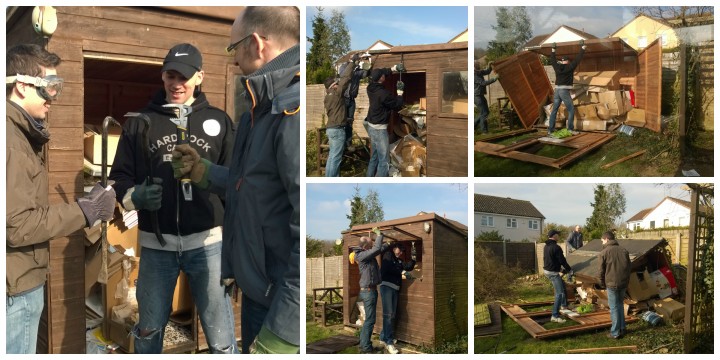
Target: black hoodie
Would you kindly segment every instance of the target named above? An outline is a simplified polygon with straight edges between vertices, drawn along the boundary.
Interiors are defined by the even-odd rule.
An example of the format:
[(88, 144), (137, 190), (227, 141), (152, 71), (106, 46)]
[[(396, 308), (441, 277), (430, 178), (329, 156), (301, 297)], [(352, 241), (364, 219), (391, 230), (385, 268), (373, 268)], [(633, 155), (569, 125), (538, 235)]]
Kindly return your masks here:
[[(146, 107), (140, 111), (150, 117), (151, 123), (148, 135), (153, 175), (163, 180), (162, 206), (158, 211), (160, 230), (165, 234), (187, 235), (205, 231), (223, 224), (223, 204), (218, 196), (192, 185), (193, 201), (185, 201), (171, 167), (171, 154), (176, 142), (177, 126), (169, 119), (175, 117), (173, 110), (161, 107), (167, 103), (165, 90), (160, 90)], [(192, 111), (188, 118), (188, 133), (190, 145), (197, 150), (200, 156), (212, 162), (228, 166), (234, 137), (234, 124), (225, 112), (209, 104), (204, 94), (200, 93), (192, 105)], [(141, 118), (129, 118), (125, 121), (109, 178), (115, 181), (113, 186), (120, 204), (130, 188), (145, 181), (148, 171), (143, 148), (143, 132), (146, 124)], [(149, 211), (143, 210), (138, 212), (140, 230), (153, 233)], [(178, 200), (181, 204), (178, 212)]]
[(367, 118), (367, 121), (372, 124), (388, 124), (390, 112), (402, 108), (403, 102), (402, 96), (394, 96), (384, 87), (382, 83), (373, 82), (367, 86), (367, 92), (369, 100), (369, 106)]

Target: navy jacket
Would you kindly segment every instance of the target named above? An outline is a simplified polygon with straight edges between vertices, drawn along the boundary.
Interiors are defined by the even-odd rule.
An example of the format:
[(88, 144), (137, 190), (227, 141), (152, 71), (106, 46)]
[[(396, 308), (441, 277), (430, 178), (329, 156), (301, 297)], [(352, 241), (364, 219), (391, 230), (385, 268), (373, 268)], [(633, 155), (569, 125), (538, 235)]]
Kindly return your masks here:
[(397, 258), (392, 250), (391, 250), (384, 253), (382, 258), (381, 277), (383, 282), (389, 282), (399, 287), (401, 284), (403, 271), (412, 271), (416, 263), (413, 259), (405, 264), (401, 259)]
[(546, 241), (544, 248), (544, 260), (543, 258), (544, 264), (543, 269), (549, 271), (556, 272), (560, 272), (562, 267), (567, 274), (571, 269), (570, 265), (567, 262), (562, 250), (555, 240), (550, 240), (550, 239)]

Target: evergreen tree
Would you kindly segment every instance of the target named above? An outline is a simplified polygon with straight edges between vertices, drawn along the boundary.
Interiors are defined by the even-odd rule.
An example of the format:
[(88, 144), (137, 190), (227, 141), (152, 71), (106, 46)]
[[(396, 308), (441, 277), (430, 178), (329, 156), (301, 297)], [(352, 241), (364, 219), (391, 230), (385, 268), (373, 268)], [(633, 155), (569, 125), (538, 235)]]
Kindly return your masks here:
[(345, 17), (343, 12), (333, 8), (331, 17), (328, 23), (329, 33), (329, 50), (331, 61), (334, 63), (341, 57), (350, 52), (350, 43), (351, 39), (347, 25), (345, 21)]
[(611, 184), (607, 185), (599, 184), (594, 187), (594, 200), (591, 204), (593, 211), (590, 218), (587, 218), (585, 228), (590, 234), (591, 239), (595, 239), (600, 238), (603, 232), (611, 230), (615, 228), (617, 223), (626, 209), (626, 201), (623, 188), (618, 184)]
[(323, 242), (320, 240), (314, 238), (307, 234), (306, 239), (306, 257), (310, 258), (319, 257), (323, 256)]
[(361, 195), (359, 185), (356, 185), (354, 189), (355, 191), (351, 199), (350, 208), (350, 214), (345, 216), (350, 220), (348, 229), (351, 229), (353, 226), (366, 223), (365, 219), (366, 209), (365, 204)]
[(495, 40), (489, 42), (486, 57), (487, 61), (492, 61), (512, 55), (520, 51), (530, 38), (532, 38), (532, 29), (530, 20), (527, 9), (523, 6), (509, 8), (507, 7), (500, 7), (496, 9), (496, 18), (497, 24), (492, 26), (496, 33)]
[(312, 24), (313, 32), (313, 38), (307, 37), (307, 41), (312, 45), (306, 56), (307, 84), (318, 84), (323, 83), (326, 78), (334, 74), (331, 61), (330, 30), (324, 16), (322, 7), (317, 7), (318, 12), (313, 18)]
[(374, 189), (370, 189), (367, 195), (364, 200), (365, 207), (366, 211), (366, 223), (371, 223), (384, 221), (384, 213), (381, 201), (378, 194)]

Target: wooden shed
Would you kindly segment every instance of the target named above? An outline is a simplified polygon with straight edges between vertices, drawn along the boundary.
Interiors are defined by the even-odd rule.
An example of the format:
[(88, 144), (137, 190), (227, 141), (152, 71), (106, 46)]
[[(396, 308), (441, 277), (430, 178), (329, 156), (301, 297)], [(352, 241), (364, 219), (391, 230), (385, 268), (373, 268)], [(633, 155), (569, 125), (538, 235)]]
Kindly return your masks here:
[[(419, 103), (421, 98), (426, 98), (427, 149), (427, 176), (467, 176), (468, 148), (468, 60), (468, 42), (462, 42), (408, 46), (395, 46), (388, 50), (371, 51), (374, 57), (374, 68), (389, 68), (396, 64), (403, 63), (408, 72), (389, 76), (384, 84), (387, 89), (394, 92), (396, 88), (396, 82), (401, 78), (405, 84), (404, 99), (406, 104)], [(394, 135), (391, 130), (396, 122), (402, 121), (394, 112), (389, 127), (392, 144)]]
[[(360, 237), (368, 234), (373, 227), (378, 227), (385, 235), (385, 239), (390, 239), (400, 242), (406, 250), (403, 255), (405, 261), (410, 261), (411, 249), (414, 245), (417, 253), (417, 263), (413, 274), (416, 279), (404, 279), (399, 296), (395, 334), (399, 341), (417, 345), (434, 345), (467, 333), (468, 243), (468, 230), (466, 225), (439, 216), (433, 213), (422, 213), (416, 216), (381, 222), (354, 226), (351, 230), (343, 232), (343, 304), (344, 322), (345, 326), (361, 328), (357, 321), (358, 315), (359, 275), (358, 266), (349, 263), (348, 258), (350, 248), (358, 245)], [(382, 312), (381, 299), (378, 300), (374, 332), (379, 333), (382, 328)]]
[[(45, 39), (35, 33), (31, 24), (32, 7), (10, 7), (6, 9), (6, 49), (20, 43), (36, 43), (59, 55), (62, 60), (57, 72), (65, 81), (63, 93), (53, 104), (48, 116), (51, 139), (47, 146), (48, 158), (50, 203), (72, 201), (82, 195), (84, 182), (83, 167), (83, 130), (85, 124), (100, 125), (105, 116), (111, 115), (122, 122), (125, 112), (138, 110), (147, 104), (153, 93), (162, 88), (160, 69), (164, 58), (171, 46), (185, 42), (193, 43), (202, 53), (205, 78), (202, 87), (210, 103), (226, 111), (234, 118), (235, 81), (239, 71), (231, 62), (223, 49), (228, 45), (231, 25), (241, 8), (237, 7), (57, 7), (57, 29), (52, 37)], [(79, 232), (71, 236), (50, 241), (50, 271), (46, 288), (46, 308), (43, 314), (38, 337), (38, 353), (85, 353), (85, 296), (83, 275), (85, 271), (83, 233)], [(190, 350), (206, 346), (201, 329), (194, 335), (201, 339), (190, 346)], [(239, 323), (239, 308), (235, 307), (236, 334), (240, 336)]]

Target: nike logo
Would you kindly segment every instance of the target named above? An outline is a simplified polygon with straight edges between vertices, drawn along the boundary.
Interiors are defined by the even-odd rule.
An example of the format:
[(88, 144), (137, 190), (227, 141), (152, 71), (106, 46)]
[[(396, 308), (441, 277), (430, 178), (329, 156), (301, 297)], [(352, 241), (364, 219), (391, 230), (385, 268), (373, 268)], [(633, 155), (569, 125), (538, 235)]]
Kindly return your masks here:
[(177, 57), (182, 56), (186, 56), (190, 54), (186, 53), (182, 53), (176, 52), (175, 56)]

